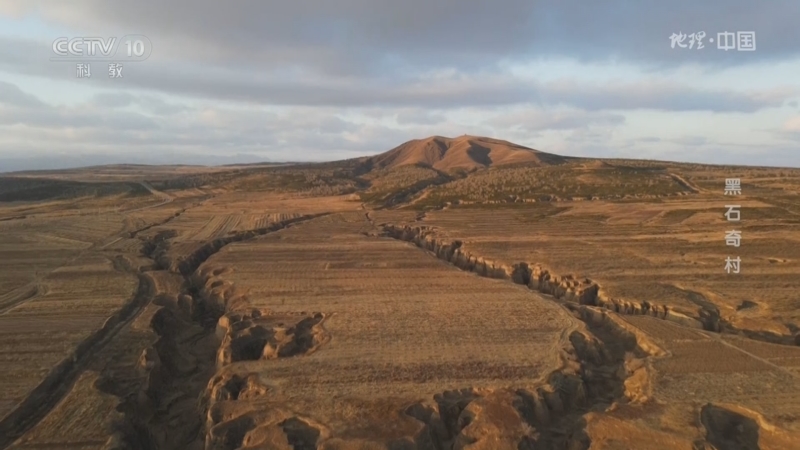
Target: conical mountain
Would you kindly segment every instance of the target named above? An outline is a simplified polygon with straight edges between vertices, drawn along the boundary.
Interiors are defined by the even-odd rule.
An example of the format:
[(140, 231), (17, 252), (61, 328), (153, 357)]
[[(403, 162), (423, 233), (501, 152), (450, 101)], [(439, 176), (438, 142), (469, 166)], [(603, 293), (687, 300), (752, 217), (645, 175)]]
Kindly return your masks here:
[(373, 166), (377, 168), (390, 168), (406, 165), (420, 165), (444, 171), (448, 171), (456, 169), (471, 169), (513, 164), (540, 165), (550, 165), (563, 163), (566, 159), (561, 156), (543, 152), (506, 141), (483, 137), (465, 135), (457, 138), (450, 138), (437, 136), (409, 141), (389, 151), (370, 158)]

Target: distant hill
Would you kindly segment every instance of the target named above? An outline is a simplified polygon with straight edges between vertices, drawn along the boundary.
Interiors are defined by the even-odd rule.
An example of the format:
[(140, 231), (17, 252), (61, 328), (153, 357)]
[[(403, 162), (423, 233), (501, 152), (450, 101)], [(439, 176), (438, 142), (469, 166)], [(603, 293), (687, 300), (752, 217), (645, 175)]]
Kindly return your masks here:
[(140, 183), (123, 181), (115, 182), (104, 181), (88, 182), (50, 178), (0, 176), (0, 202), (57, 200), (72, 199), (82, 197), (102, 197), (124, 195), (135, 197), (151, 195), (150, 191)]
[(456, 138), (435, 136), (427, 138), (409, 141), (387, 152), (372, 157), (368, 160), (374, 168), (382, 169), (408, 165), (415, 165), (434, 168), (443, 171), (458, 169), (468, 170), (502, 165), (517, 164), (538, 165), (542, 166), (560, 164), (566, 162), (567, 158), (557, 155), (546, 153), (506, 141), (476, 136), (463, 136)]

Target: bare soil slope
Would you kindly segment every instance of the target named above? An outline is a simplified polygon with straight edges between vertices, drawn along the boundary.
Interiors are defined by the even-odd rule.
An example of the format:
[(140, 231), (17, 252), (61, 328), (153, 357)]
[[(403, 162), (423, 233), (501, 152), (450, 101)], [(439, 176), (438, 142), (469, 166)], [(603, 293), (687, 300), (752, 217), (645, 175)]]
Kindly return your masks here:
[(450, 171), (456, 169), (464, 169), (468, 170), (500, 165), (528, 163), (538, 165), (547, 165), (563, 163), (566, 158), (559, 156), (542, 152), (506, 141), (482, 137), (466, 136), (451, 138), (435, 136), (424, 139), (409, 141), (385, 153), (373, 157), (372, 162), (376, 168), (391, 168), (406, 165), (421, 165), (443, 171)]

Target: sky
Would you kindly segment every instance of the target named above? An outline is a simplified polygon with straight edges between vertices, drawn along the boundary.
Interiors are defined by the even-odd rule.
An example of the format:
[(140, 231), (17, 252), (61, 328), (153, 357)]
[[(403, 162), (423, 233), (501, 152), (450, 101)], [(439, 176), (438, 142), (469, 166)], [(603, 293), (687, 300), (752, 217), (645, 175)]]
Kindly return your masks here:
[[(0, 0), (0, 172), (118, 163), (171, 164), (223, 164), (264, 161), (326, 161), (381, 153), (409, 140), (436, 135), (454, 137), (466, 134), (503, 139), (548, 152), (571, 156), (650, 159), (723, 164), (800, 167), (800, 3), (796, 0), (745, 1), (559, 0), (296, 0), (288, 1), (136, 0), (74, 0), (68, 1)], [(113, 63), (122, 64), (121, 77), (109, 77), (108, 61), (86, 56), (66, 61), (56, 59), (53, 42), (61, 38), (117, 38)], [(127, 58), (126, 39), (146, 41), (146, 59)], [(738, 49), (737, 32), (753, 32), (755, 50)], [(91, 77), (78, 77), (77, 63), (91, 65)], [(705, 32), (701, 45), (691, 39)], [(723, 43), (718, 33), (733, 33)]]

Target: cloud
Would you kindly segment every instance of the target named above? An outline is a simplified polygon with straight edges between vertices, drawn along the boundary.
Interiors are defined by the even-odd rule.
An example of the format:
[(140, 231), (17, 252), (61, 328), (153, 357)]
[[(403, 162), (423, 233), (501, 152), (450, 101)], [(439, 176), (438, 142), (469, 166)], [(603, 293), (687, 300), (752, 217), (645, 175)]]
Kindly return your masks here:
[(594, 145), (603, 144), (607, 145), (612, 139), (614, 131), (608, 128), (579, 128), (571, 131), (565, 138), (566, 141), (584, 144), (589, 143)]
[(786, 121), (783, 126), (784, 131), (796, 132), (800, 132), (800, 116), (796, 116)]
[(136, 98), (134, 95), (124, 92), (102, 92), (94, 95), (91, 102), (95, 106), (103, 108), (120, 108), (132, 105)]
[[(626, 147), (615, 144), (615, 135), (626, 124), (624, 115), (601, 111), (588, 111), (570, 107), (545, 109), (532, 105), (491, 110), (489, 119), (474, 121), (457, 119), (481, 117), (482, 108), (470, 108), (451, 111), (419, 108), (366, 108), (357, 110), (360, 114), (344, 115), (338, 107), (306, 107), (266, 108), (255, 105), (228, 105), (210, 101), (186, 103), (168, 102), (149, 95), (110, 91), (97, 94), (85, 103), (69, 106), (53, 106), (9, 83), (0, 84), (8, 100), (0, 105), (0, 159), (19, 168), (24, 154), (36, 168), (44, 164), (43, 151), (53, 154), (82, 154), (105, 155), (97, 161), (160, 163), (169, 156), (177, 159), (228, 162), (233, 154), (250, 154), (274, 160), (326, 160), (354, 157), (386, 151), (405, 141), (429, 135), (483, 135), (511, 140), (535, 148), (569, 155), (604, 156), (641, 151), (641, 143), (658, 143), (658, 138), (640, 138)], [(713, 144), (701, 136), (684, 136), (661, 141), (683, 147)], [(176, 112), (165, 121), (157, 108), (130, 109), (150, 104), (158, 106), (166, 104)], [(562, 138), (550, 147), (541, 147), (542, 138), (552, 138), (546, 133), (558, 133)], [(786, 133), (799, 126), (794, 118), (783, 125)], [(402, 124), (399, 129), (391, 121)]]
[(573, 109), (555, 109), (551, 110), (528, 108), (508, 113), (501, 114), (485, 121), (490, 125), (502, 129), (514, 128), (526, 131), (559, 130), (585, 128), (592, 125), (613, 126), (622, 125), (625, 121), (625, 117), (620, 114), (604, 113)]
[[(325, 74), (355, 74), (392, 69), (422, 69), (434, 67), (476, 68), (489, 66), (504, 58), (532, 58), (551, 55), (566, 56), (585, 61), (624, 60), (665, 67), (691, 63), (738, 65), (800, 54), (800, 32), (795, 23), (800, 14), (800, 3), (794, 0), (773, 0), (766, 3), (747, 0), (704, 1), (680, 0), (665, 2), (656, 0), (588, 2), (581, 0), (493, 0), (408, 0), (404, 1), (342, 0), (335, 2), (320, 0), (238, 2), (237, 8), (214, 0), (184, 0), (164, 1), (79, 0), (67, 2), (19, 0), (6, 3), (5, 10), (18, 15), (21, 9), (34, 10), (50, 21), (78, 29), (122, 33), (144, 33), (151, 38), (157, 51), (175, 58), (236, 62), (264, 68), (294, 66)], [(705, 31), (709, 37), (724, 31), (756, 31), (758, 51), (745, 53), (720, 51), (707, 42), (705, 51), (676, 50), (669, 47), (669, 35), (679, 32)]]
[[(267, 73), (259, 74), (244, 72), (235, 67), (209, 67), (174, 64), (156, 64), (147, 61), (128, 65), (124, 88), (177, 95), (265, 105), (338, 107), (347, 108), (371, 107), (424, 108), (446, 109), (474, 106), (490, 107), (536, 103), (544, 106), (565, 105), (591, 110), (614, 109), (647, 109), (673, 111), (753, 112), (764, 108), (777, 107), (797, 94), (797, 88), (788, 87), (746, 92), (727, 90), (700, 90), (689, 85), (658, 78), (629, 82), (586, 83), (567, 79), (551, 82), (542, 82), (496, 70), (470, 74), (454, 71), (433, 71), (397, 78), (382, 76), (364, 79), (353, 77), (289, 76)], [(47, 61), (49, 48), (29, 42), (0, 37), (0, 68), (19, 74), (43, 76), (65, 80), (67, 66)], [(115, 81), (101, 78), (91, 81), (100, 87), (113, 88)]]
[(15, 85), (7, 82), (0, 81), (0, 104), (28, 108), (37, 108), (45, 105), (39, 99), (32, 95), (24, 92)]
[(10, 97), (12, 101), (0, 103), (0, 125), (8, 126), (19, 125), (54, 129), (59, 128), (90, 128), (103, 127), (119, 131), (156, 129), (161, 128), (159, 124), (151, 118), (140, 114), (124, 111), (115, 111), (111, 113), (84, 105), (76, 107), (56, 106), (48, 105), (32, 95), (24, 93), (15, 86), (7, 83), (0, 83), (0, 90), (5, 86), (13, 86), (5, 89), (16, 94)]
[[(157, 112), (133, 112), (123, 107), (158, 101), (151, 98), (112, 92), (97, 94), (86, 103), (70, 106), (52, 106), (20, 90), (13, 84), (3, 83), (2, 88), (27, 101), (23, 105), (8, 103), (0, 104), (0, 147), (5, 149), (0, 156), (14, 159), (26, 154), (41, 154), (43, 148), (52, 153), (73, 152), (100, 154), (116, 154), (121, 158), (160, 160), (167, 153), (217, 155), (221, 161), (235, 153), (254, 153), (286, 160), (333, 159), (342, 155), (352, 156), (353, 152), (373, 152), (387, 150), (379, 146), (388, 144), (385, 140), (397, 135), (386, 130), (352, 122), (339, 117), (336, 109), (314, 108), (297, 108), (274, 112), (257, 107), (234, 107), (209, 103), (198, 105), (170, 104), (172, 108), (182, 110), (167, 121), (158, 120)], [(371, 132), (383, 135), (383, 139), (362, 139)]]
[(148, 113), (158, 116), (171, 116), (179, 113), (188, 111), (190, 109), (186, 105), (168, 102), (156, 96), (150, 95), (135, 95), (131, 93), (122, 91), (114, 91), (112, 92), (102, 92), (94, 95), (87, 106), (99, 108), (124, 108), (133, 106), (137, 106)]
[(415, 125), (423, 124), (430, 125), (440, 124), (446, 121), (447, 119), (443, 113), (439, 112), (428, 111), (420, 108), (405, 108), (398, 111), (394, 114), (396, 122), (402, 125), (406, 125), (410, 124)]
[(131, 81), (132, 85), (166, 92), (236, 101), (278, 105), (359, 107), (372, 106), (454, 108), (472, 106), (497, 106), (536, 102), (546, 105), (564, 104), (593, 110), (606, 109), (649, 109), (679, 111), (692, 110), (753, 112), (763, 108), (780, 106), (790, 92), (767, 92), (741, 93), (733, 91), (704, 91), (684, 85), (656, 82), (625, 84), (588, 85), (575, 82), (541, 83), (504, 74), (453, 77), (449, 79), (424, 80), (353, 82), (333, 80), (276, 80), (266, 77), (256, 80), (208, 73), (189, 79), (177, 73), (165, 73), (153, 71)]
[(797, 90), (788, 87), (747, 93), (728, 90), (702, 90), (683, 84), (655, 79), (644, 81), (625, 83), (618, 82), (594, 85), (579, 84), (571, 81), (565, 81), (549, 84), (541, 93), (543, 103), (559, 103), (568, 104), (591, 110), (614, 109), (649, 109), (665, 111), (675, 111), (754, 112), (764, 108), (781, 106), (786, 100), (797, 94)]
[[(683, 144), (706, 152), (716, 143), (675, 128), (657, 132), (663, 141), (635, 138), (639, 126), (655, 135), (654, 111), (670, 112), (677, 125), (687, 114), (709, 121), (708, 137), (734, 122), (729, 113), (753, 116), (752, 123), (764, 123), (783, 106), (797, 107), (800, 84), (781, 75), (738, 82), (735, 74), (800, 56), (800, 31), (794, 22), (800, 11), (797, 0), (776, 0), (763, 4), (746, 0), (676, 1), (481, 0), (350, 0), (242, 1), (233, 6), (210, 0), (139, 1), (91, 0), (56, 2), (41, 0), (4, 0), (0, 12), (8, 22), (34, 25), (39, 41), (0, 35), (0, 70), (21, 87), (0, 81), (0, 143), (4, 152), (71, 151), (88, 147), (97, 152), (185, 152), (270, 154), (278, 159), (303, 155), (315, 160), (383, 151), (409, 139), (430, 135), (482, 134), (513, 140), (539, 149), (540, 139), (565, 154), (594, 151), (607, 155), (625, 142), (657, 152)], [(50, 62), (52, 38), (64, 35), (120, 36), (144, 33), (154, 46), (148, 61), (125, 64), (125, 80), (107, 80), (101, 63), (91, 80), (75, 80), (74, 65)], [(722, 52), (708, 42), (702, 51), (669, 48), (671, 33), (705, 31), (712, 38), (719, 31), (756, 31), (757, 52)], [(81, 83), (70, 99), (91, 92), (84, 103), (67, 107), (47, 105), (27, 87), (26, 79), (58, 80), (67, 89)], [(795, 124), (780, 126), (773, 122), (772, 139), (797, 139)], [(569, 72), (576, 67), (598, 67), (602, 74)], [(709, 84), (717, 74), (726, 80), (724, 88)], [(757, 63), (761, 65), (735, 71), (720, 70)], [(548, 61), (568, 61), (551, 70)]]
[(777, 138), (794, 142), (800, 143), (800, 116), (796, 116), (786, 120), (781, 127), (773, 130), (770, 130)]
[(684, 136), (666, 140), (669, 142), (675, 143), (683, 146), (687, 146), (694, 147), (706, 145), (711, 143), (708, 138), (704, 136), (693, 135)]
[(158, 97), (150, 95), (143, 95), (136, 98), (135, 102), (148, 111), (159, 116), (168, 116), (188, 111), (190, 108), (185, 105), (165, 101)]
[(19, 18), (28, 13), (33, 5), (28, 2), (17, 0), (8, 0), (6, 1), (0, 2), (0, 15), (15, 18)]
[(635, 142), (653, 143), (662, 141), (662, 139), (658, 137), (648, 136), (650, 137), (644, 137), (636, 139)]

